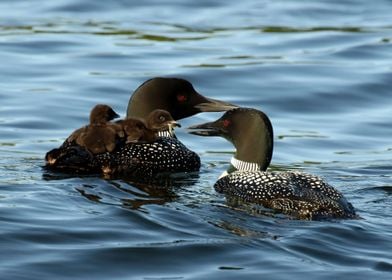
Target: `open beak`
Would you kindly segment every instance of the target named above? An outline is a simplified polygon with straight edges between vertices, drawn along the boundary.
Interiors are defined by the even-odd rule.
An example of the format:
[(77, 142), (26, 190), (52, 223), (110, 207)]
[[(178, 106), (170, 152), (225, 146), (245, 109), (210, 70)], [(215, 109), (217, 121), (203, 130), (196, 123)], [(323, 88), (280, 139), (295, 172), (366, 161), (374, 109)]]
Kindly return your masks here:
[(223, 128), (219, 124), (216, 120), (215, 122), (210, 122), (197, 125), (195, 125), (188, 127), (189, 133), (192, 134), (202, 136), (222, 136), (225, 132)]
[(169, 126), (174, 128), (175, 127), (181, 127), (181, 124), (176, 121), (172, 120), (174, 121), (170, 121), (169, 124)]
[(169, 133), (172, 137), (174, 134), (174, 128), (177, 127), (181, 127), (181, 125), (177, 122), (174, 120), (169, 122), (168, 123)]
[(198, 109), (202, 112), (216, 112), (227, 111), (238, 107), (239, 106), (235, 105), (222, 101), (209, 98), (203, 96), (205, 100), (204, 100), (200, 103), (194, 106), (194, 107)]

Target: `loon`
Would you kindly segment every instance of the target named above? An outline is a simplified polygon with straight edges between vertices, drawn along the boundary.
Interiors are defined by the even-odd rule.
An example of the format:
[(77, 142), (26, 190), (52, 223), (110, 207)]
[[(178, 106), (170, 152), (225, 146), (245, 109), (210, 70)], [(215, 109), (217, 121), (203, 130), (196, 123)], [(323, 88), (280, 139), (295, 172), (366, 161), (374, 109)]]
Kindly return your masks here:
[(81, 146), (84, 147), (93, 154), (97, 154), (106, 152), (111, 152), (115, 149), (116, 145), (116, 138), (123, 136), (123, 132), (121, 126), (109, 122), (119, 116), (110, 106), (102, 104), (98, 104), (91, 110), (90, 117), (90, 124), (80, 131), (76, 136), (72, 136), (76, 138), (76, 143)]
[[(112, 152), (107, 152), (94, 155), (89, 155), (78, 145), (68, 139), (58, 149), (54, 149), (46, 155), (46, 166), (51, 169), (68, 172), (99, 173), (109, 168), (112, 173), (134, 176), (150, 176), (162, 173), (168, 173), (197, 172), (200, 168), (200, 157), (194, 152), (190, 150), (176, 138), (172, 130), (173, 124), (163, 131), (158, 131), (159, 136), (153, 141), (136, 141), (132, 140), (128, 143), (121, 141)], [(154, 78), (145, 82), (135, 90), (129, 101), (127, 112), (127, 118), (139, 118), (146, 120), (151, 112), (157, 109), (166, 110), (171, 116), (174, 121), (194, 115), (201, 112), (212, 112), (225, 111), (238, 107), (229, 103), (205, 97), (197, 92), (189, 81), (177, 78)]]
[(238, 108), (226, 112), (221, 118), (215, 121), (189, 127), (191, 134), (203, 136), (220, 136), (225, 138), (233, 144), (236, 149), (235, 156), (231, 158), (230, 167), (221, 176), (214, 185), (216, 191), (225, 195), (228, 200), (237, 201), (259, 205), (293, 217), (299, 219), (351, 218), (356, 218), (355, 211), (351, 203), (347, 201), (341, 193), (317, 176), (298, 172), (274, 172), (266, 171), (271, 161), (273, 150), (273, 130), (272, 125), (267, 115), (257, 109), (243, 108)]
[(124, 133), (126, 137), (126, 143), (148, 142), (152, 142), (157, 140), (159, 133), (163, 131), (167, 132), (172, 136), (174, 126), (181, 127), (181, 125), (173, 119), (170, 113), (164, 110), (156, 109), (150, 113), (145, 121), (139, 118), (131, 117), (127, 119), (116, 122), (121, 126)]
[(147, 118), (147, 126), (151, 131), (156, 132), (158, 136), (161, 131), (167, 131), (171, 137), (174, 133), (174, 127), (181, 127), (181, 125), (177, 122), (176, 122), (168, 111), (160, 109), (156, 109), (149, 114)]
[[(156, 109), (162, 109), (168, 111), (175, 121), (189, 117), (201, 112), (217, 112), (226, 111), (238, 107), (238, 106), (222, 101), (205, 97), (196, 91), (191, 83), (185, 79), (177, 78), (156, 77), (146, 81), (136, 89), (130, 98), (127, 110), (127, 118), (132, 117), (146, 118), (150, 112)], [(168, 131), (163, 131), (159, 133), (159, 136), (173, 137), (176, 136)]]

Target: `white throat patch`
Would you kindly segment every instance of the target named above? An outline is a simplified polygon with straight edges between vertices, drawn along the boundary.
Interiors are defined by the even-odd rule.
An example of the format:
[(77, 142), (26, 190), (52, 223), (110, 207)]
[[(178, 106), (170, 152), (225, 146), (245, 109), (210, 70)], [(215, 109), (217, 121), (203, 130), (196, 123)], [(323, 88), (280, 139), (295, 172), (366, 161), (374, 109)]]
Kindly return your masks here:
[[(159, 131), (158, 134), (159, 137), (173, 137), (173, 134), (168, 130), (164, 130), (166, 131)], [(173, 132), (174, 134), (174, 131)]]
[(256, 163), (247, 162), (239, 160), (233, 157), (232, 157), (230, 162), (234, 168), (235, 168), (240, 171), (260, 171), (260, 165)]

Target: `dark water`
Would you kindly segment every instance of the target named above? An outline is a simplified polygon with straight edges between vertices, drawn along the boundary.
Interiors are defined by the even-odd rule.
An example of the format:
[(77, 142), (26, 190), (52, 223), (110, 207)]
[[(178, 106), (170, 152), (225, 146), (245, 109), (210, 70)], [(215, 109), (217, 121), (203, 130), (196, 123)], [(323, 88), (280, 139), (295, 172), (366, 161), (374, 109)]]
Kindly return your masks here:
[[(392, 1), (255, 1), (151, 1), (27, 1), (1, 0), (0, 8), (0, 279), (304, 279), (392, 279), (392, 162)], [(179, 128), (177, 135), (183, 143), (200, 154), (203, 162), (200, 174), (189, 178), (180, 178), (154, 186), (137, 184), (126, 180), (107, 180), (95, 177), (65, 177), (46, 173), (41, 169), (45, 152), (61, 144), (72, 130), (86, 123), (90, 108), (97, 103), (108, 103), (124, 116), (130, 94), (142, 81), (155, 76), (175, 76), (189, 79), (200, 92), (210, 97), (264, 110), (271, 117), (277, 139), (271, 168), (287, 170), (298, 169), (321, 176), (346, 195), (363, 220), (310, 222), (268, 217), (227, 208), (224, 199), (213, 191), (213, 183), (225, 168), (233, 150), (230, 144), (219, 138), (198, 138)], [(183, 127), (217, 118), (220, 114), (206, 113), (182, 121)]]

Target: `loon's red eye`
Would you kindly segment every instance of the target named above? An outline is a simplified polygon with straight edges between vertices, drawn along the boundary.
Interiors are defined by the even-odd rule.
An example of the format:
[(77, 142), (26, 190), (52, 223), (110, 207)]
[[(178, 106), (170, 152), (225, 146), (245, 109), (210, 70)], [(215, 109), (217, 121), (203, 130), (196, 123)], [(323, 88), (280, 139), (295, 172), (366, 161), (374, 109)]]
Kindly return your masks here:
[(186, 96), (182, 94), (178, 94), (177, 96), (177, 100), (180, 102), (184, 102), (188, 99), (187, 98)]
[(226, 127), (230, 126), (231, 123), (230, 120), (225, 119), (224, 121), (223, 119), (223, 126)]

